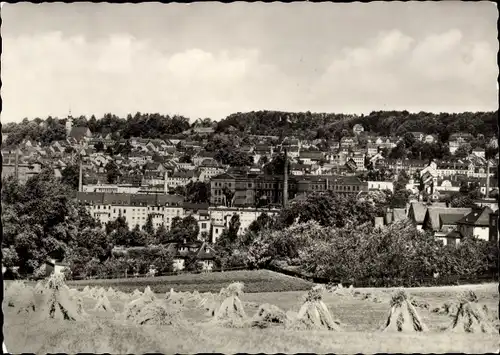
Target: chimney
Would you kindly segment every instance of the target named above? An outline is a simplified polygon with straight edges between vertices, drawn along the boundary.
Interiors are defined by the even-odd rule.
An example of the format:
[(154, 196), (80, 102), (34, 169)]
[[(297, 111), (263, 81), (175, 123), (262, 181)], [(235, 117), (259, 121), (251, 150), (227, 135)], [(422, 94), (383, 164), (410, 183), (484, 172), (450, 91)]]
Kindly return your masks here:
[(288, 159), (287, 150), (285, 147), (284, 154), (284, 171), (283, 190), (283, 208), (286, 208), (288, 203)]
[(19, 181), (19, 167), (18, 169), (19, 163), (19, 149), (17, 146), (15, 156), (15, 170), (14, 174), (16, 182), (17, 181)]
[(490, 198), (489, 197), (490, 181), (489, 171), (490, 165), (489, 160), (488, 159), (487, 164), (486, 175), (486, 199)]
[(168, 192), (167, 180), (168, 176), (168, 171), (169, 170), (165, 171), (164, 178), (164, 193), (167, 194)]
[(79, 184), (78, 191), (81, 192), (82, 192), (83, 178), (83, 173), (82, 158), (80, 154), (79, 174)]

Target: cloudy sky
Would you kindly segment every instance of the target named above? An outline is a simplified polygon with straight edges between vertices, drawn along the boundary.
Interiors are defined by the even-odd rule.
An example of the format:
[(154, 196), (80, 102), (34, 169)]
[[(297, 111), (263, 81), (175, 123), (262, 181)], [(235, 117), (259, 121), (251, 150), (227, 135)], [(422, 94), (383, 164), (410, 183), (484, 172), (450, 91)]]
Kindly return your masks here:
[(454, 2), (387, 3), (383, 2), (343, 4), (323, 3), (268, 4), (260, 3), (126, 4), (5, 4), (2, 8), (2, 122), (52, 115), (65, 118), (70, 107), (74, 115), (102, 115), (107, 112), (124, 115), (138, 111), (185, 115), (192, 118), (207, 117), (218, 120), (233, 112), (266, 109), (294, 111), (367, 113), (373, 110), (398, 109), (412, 111), (454, 112), (498, 109), (497, 79), (498, 71), (496, 56), (498, 51), (496, 22), (499, 13), (494, 3)]

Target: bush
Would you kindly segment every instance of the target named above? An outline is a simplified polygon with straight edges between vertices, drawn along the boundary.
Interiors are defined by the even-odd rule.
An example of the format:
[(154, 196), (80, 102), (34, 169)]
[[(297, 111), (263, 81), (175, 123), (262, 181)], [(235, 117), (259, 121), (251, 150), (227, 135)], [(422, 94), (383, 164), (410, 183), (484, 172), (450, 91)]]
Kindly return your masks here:
[[(465, 239), (456, 247), (444, 246), (429, 234), (419, 231), (408, 221), (400, 221), (382, 230), (376, 230), (368, 224), (355, 229), (322, 227), (315, 224), (294, 225), (281, 231), (261, 233), (250, 247), (247, 254), (247, 266), (252, 267), (266, 267), (276, 262), (286, 262), (289, 266), (298, 264), (302, 273), (326, 280), (372, 287), (412, 286), (456, 283), (459, 279), (472, 278), (487, 274), (495, 274), (498, 270), (498, 248), (491, 243), (475, 239)], [(434, 278), (435, 273), (440, 274), (440, 278)]]

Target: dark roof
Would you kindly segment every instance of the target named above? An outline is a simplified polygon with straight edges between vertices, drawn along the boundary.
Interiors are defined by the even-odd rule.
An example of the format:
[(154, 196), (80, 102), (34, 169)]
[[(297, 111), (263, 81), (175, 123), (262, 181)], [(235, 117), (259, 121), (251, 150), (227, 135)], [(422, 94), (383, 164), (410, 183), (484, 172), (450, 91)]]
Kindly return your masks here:
[(215, 152), (204, 151), (204, 150), (198, 153), (197, 157), (206, 158), (214, 158), (215, 156)]
[(323, 158), (324, 158), (324, 156), (323, 152), (317, 151), (301, 151), (299, 157), (300, 158), (318, 159), (319, 160)]
[(446, 235), (446, 238), (451, 238), (462, 239), (463, 237), (463, 236), (459, 231), (455, 230), (452, 231)]
[(195, 203), (183, 202), (182, 205), (183, 208), (189, 210), (196, 210), (194, 211), (201, 210), (208, 210), (209, 206), (209, 204), (207, 203)]
[(451, 224), (455, 224), (458, 219), (453, 223), (453, 219), (459, 217), (457, 216), (461, 214), (463, 216), (470, 212), (472, 210), (469, 208), (458, 208), (436, 207), (431, 207), (427, 208), (426, 214), (424, 218), (424, 225), (426, 218), (430, 220), (432, 230), (436, 231), (440, 230), (441, 225), (440, 221), (444, 218)]
[(458, 222), (457, 221), (464, 217), (462, 213), (451, 213), (449, 214), (440, 214), (439, 216), (441, 225), (454, 225)]
[(73, 138), (78, 141), (82, 140), (83, 138), (87, 136), (88, 132), (90, 132), (90, 130), (86, 127), (73, 127), (70, 132), (69, 135), (72, 139)]
[(406, 212), (404, 208), (394, 208), (393, 211), (393, 221), (397, 221), (406, 219)]
[(487, 206), (484, 207), (480, 209), (475, 209), (465, 216), (457, 221), (457, 224), (471, 225), (476, 226), (489, 226), (489, 216), (493, 211)]
[(199, 249), (197, 255), (197, 259), (200, 260), (211, 260), (215, 258), (215, 253), (216, 253), (214, 249), (206, 243), (203, 243)]

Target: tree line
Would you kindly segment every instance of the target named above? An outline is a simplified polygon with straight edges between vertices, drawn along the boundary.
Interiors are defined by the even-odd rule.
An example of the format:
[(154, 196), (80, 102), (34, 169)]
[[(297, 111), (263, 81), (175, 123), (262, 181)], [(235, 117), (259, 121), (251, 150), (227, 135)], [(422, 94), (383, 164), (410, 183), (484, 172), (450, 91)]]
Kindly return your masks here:
[[(264, 110), (232, 114), (215, 124), (209, 119), (204, 119), (199, 124), (206, 127), (214, 126), (216, 133), (224, 133), (248, 143), (251, 141), (250, 135), (259, 135), (263, 133), (279, 137), (280, 142), (284, 136), (294, 136), (301, 139), (321, 139), (327, 141), (338, 141), (346, 135), (353, 135), (352, 129), (355, 124), (361, 124), (365, 131), (384, 136), (389, 135), (402, 136), (410, 132), (419, 132), (436, 135), (439, 141), (443, 143), (448, 142), (450, 135), (459, 132), (467, 132), (475, 136), (482, 135), (486, 138), (494, 137), (497, 130), (498, 112), (431, 113), (427, 112), (411, 113), (407, 111), (374, 111), (367, 115), (354, 115), (331, 113), (287, 112)], [(123, 118), (108, 112), (100, 118), (80, 116), (74, 119), (74, 125), (87, 127), (95, 134), (110, 134), (114, 139), (136, 137), (165, 139), (177, 136), (194, 126), (187, 117), (179, 115), (170, 116), (157, 113), (138, 113)], [(9, 123), (2, 126), (2, 132), (9, 134), (6, 145), (17, 144), (27, 138), (47, 144), (55, 140), (65, 139), (65, 126), (66, 118), (60, 119), (49, 116), (44, 120), (37, 118), (30, 120), (26, 118), (20, 123)], [(203, 135), (189, 134), (190, 138), (199, 141), (203, 140)]]

